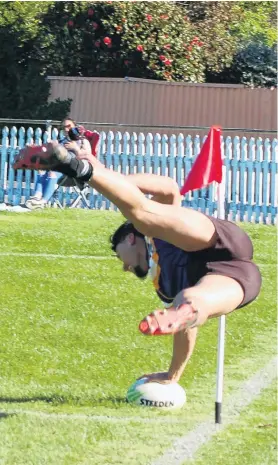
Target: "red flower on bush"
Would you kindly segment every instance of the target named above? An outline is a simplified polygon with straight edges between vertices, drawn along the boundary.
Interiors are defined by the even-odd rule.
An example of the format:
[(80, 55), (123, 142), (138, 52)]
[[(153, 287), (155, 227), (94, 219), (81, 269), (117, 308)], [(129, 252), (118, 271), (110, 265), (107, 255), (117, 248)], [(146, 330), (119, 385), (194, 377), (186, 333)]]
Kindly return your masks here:
[(69, 20), (67, 24), (69, 28), (70, 27), (73, 27), (74, 26), (74, 22), (71, 20)]
[(124, 63), (127, 67), (129, 64), (129, 60), (124, 60)]
[(91, 8), (89, 8), (88, 11), (88, 16), (93, 16), (94, 14), (94, 10)]
[(171, 45), (169, 44), (165, 44), (164, 47), (164, 49), (168, 49), (167, 50), (171, 49)]
[(193, 47), (190, 45), (189, 47), (188, 45), (188, 50), (191, 51)]
[(121, 32), (123, 28), (121, 27), (123, 26), (118, 25), (116, 26), (116, 30), (120, 32), (120, 30)]
[(98, 23), (94, 22), (92, 22), (92, 26), (96, 31), (99, 27)]
[(145, 15), (145, 16), (147, 20), (147, 21), (151, 22), (152, 20), (152, 15), (148, 14)]
[(159, 59), (164, 62), (165, 62), (166, 58), (167, 57), (163, 55), (159, 55)]
[(111, 46), (112, 41), (111, 38), (107, 37), (106, 36), (103, 40), (103, 42), (106, 44), (104, 45)]
[(172, 61), (174, 60), (170, 59), (166, 59), (165, 61), (164, 59), (164, 64), (167, 66), (171, 66), (172, 65)]
[(139, 45), (136, 47), (137, 51), (142, 52), (144, 49), (145, 48), (141, 45)]
[(170, 17), (166, 14), (163, 14), (159, 16), (161, 17), (159, 18), (163, 19), (167, 19)]
[(99, 40), (95, 42), (95, 46), (98, 47), (100, 47), (101, 43)]

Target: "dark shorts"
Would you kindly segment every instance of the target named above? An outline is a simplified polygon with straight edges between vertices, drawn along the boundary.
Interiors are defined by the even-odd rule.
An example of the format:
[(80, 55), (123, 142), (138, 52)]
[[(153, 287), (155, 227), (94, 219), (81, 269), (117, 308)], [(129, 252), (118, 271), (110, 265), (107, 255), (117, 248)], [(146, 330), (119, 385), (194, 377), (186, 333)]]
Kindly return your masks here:
[(234, 279), (242, 286), (244, 293), (244, 298), (238, 309), (252, 302), (259, 294), (261, 286), (261, 274), (257, 266), (252, 262), (253, 254), (253, 248), (252, 243), (249, 237), (242, 229), (232, 222), (209, 217), (213, 223), (215, 227), (217, 235), (217, 241), (214, 247), (198, 253), (204, 266), (202, 275), (216, 274), (229, 277)]

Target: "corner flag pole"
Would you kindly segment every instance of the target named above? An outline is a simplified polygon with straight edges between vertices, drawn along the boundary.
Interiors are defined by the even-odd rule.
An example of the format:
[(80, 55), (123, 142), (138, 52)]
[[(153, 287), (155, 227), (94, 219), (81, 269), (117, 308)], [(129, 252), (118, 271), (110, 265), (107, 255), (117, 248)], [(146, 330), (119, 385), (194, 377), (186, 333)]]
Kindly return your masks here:
[[(225, 315), (219, 316), (218, 333), (218, 338), (217, 361), (217, 375), (216, 390), (215, 413), (215, 423), (219, 425), (222, 421), (221, 413), (222, 411), (223, 387), (224, 375), (224, 361), (225, 339), (225, 329), (226, 319)], [(224, 165), (222, 167), (222, 182), (217, 185), (217, 217), (220, 219), (225, 219), (225, 191), (226, 171)]]
[[(223, 159), (221, 151), (221, 126), (212, 126), (199, 154), (194, 162), (190, 171), (180, 192), (181, 195), (185, 195), (186, 193), (195, 189), (200, 189), (207, 186), (216, 180), (217, 184), (217, 206), (217, 215), (219, 219), (225, 219), (225, 168), (223, 165)], [(215, 423), (221, 423), (221, 412), (223, 392), (224, 357), (225, 335), (225, 316), (221, 316), (219, 320), (218, 346), (217, 359), (217, 384), (215, 408)]]

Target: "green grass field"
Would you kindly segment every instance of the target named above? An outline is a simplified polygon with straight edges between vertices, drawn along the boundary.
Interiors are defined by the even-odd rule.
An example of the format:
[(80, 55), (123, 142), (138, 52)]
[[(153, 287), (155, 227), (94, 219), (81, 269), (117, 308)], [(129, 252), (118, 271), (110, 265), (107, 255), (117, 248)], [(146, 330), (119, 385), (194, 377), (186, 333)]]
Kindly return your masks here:
[[(146, 338), (137, 329), (139, 321), (159, 304), (151, 282), (141, 282), (133, 276), (121, 271), (121, 265), (110, 253), (108, 237), (123, 219), (118, 213), (76, 210), (47, 210), (42, 212), (22, 214), (0, 213), (1, 317), (0, 465), (149, 465), (170, 448), (174, 440), (192, 430), (200, 423), (213, 418), (216, 370), (217, 320), (212, 320), (200, 330), (195, 352), (180, 383), (186, 389), (188, 401), (181, 410), (168, 412), (131, 406), (125, 402), (126, 391), (131, 383), (143, 373), (167, 369), (171, 357), (172, 337)], [(227, 319), (225, 366), (224, 416), (225, 423), (225, 400), (232, 398), (243, 381), (248, 379), (276, 355), (276, 229), (271, 226), (242, 224), (254, 241), (255, 259), (263, 273), (263, 287), (259, 298), (248, 307), (233, 313)], [(276, 384), (272, 384), (243, 411), (235, 423), (229, 425), (198, 450), (190, 465), (271, 465), (276, 463)]]

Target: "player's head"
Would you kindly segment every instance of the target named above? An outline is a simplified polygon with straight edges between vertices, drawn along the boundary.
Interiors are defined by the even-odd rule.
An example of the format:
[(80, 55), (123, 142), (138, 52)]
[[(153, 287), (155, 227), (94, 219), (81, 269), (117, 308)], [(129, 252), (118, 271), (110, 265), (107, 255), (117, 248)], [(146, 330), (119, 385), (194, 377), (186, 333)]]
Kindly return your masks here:
[(111, 246), (112, 250), (116, 253), (117, 257), (123, 262), (123, 270), (133, 272), (138, 278), (144, 278), (148, 275), (149, 263), (148, 251), (144, 235), (137, 230), (132, 223), (127, 221), (118, 228), (110, 238)]

